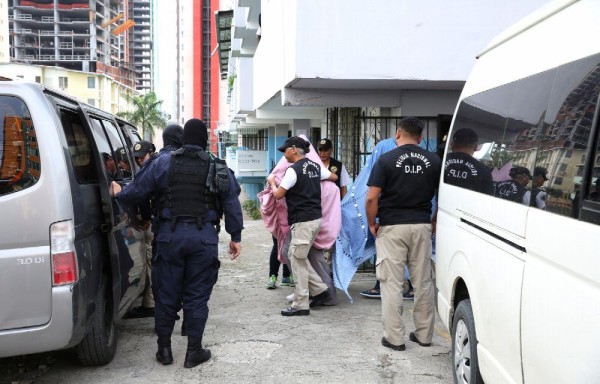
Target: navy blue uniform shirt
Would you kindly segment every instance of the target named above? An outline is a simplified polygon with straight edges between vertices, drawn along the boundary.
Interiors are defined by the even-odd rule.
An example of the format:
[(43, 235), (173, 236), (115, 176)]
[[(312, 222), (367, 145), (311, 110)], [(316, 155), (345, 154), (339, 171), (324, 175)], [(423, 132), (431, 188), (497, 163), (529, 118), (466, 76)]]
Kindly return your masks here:
[[(162, 154), (148, 165), (143, 172), (138, 172), (133, 182), (124, 187), (123, 189), (116, 197), (120, 203), (127, 204), (139, 204), (144, 201), (148, 201), (151, 196), (160, 196), (161, 193), (168, 188), (168, 176), (171, 158), (171, 152)], [(231, 236), (231, 240), (235, 242), (241, 242), (241, 232), (243, 228), (243, 216), (241, 206), (238, 197), (241, 190), (233, 173), (229, 169), (229, 188), (227, 193), (221, 193), (218, 197), (225, 215), (225, 229)], [(219, 218), (216, 210), (211, 209), (206, 212), (204, 219), (204, 223), (219, 223)], [(161, 220), (170, 221), (172, 215), (166, 206), (161, 213)], [(187, 144), (183, 147), (195, 150), (201, 150), (200, 146), (192, 145)]]

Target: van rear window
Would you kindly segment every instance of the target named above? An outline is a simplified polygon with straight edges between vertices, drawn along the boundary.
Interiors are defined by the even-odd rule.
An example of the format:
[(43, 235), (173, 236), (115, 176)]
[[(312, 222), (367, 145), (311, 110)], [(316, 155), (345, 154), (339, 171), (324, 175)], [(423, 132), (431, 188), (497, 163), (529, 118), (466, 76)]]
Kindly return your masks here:
[(41, 168), (39, 150), (35, 131), (28, 108), (22, 100), (16, 97), (0, 95), (0, 196), (20, 191), (34, 185), (40, 179)]

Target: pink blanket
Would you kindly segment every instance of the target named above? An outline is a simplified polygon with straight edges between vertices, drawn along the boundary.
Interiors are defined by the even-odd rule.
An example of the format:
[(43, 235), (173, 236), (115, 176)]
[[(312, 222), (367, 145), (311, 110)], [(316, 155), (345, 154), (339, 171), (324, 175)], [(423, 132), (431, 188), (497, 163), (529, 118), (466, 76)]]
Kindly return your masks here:
[[(328, 249), (332, 247), (341, 229), (341, 208), (339, 188), (332, 181), (321, 181), (322, 215), (323, 216), (321, 229), (315, 240), (313, 247), (320, 249)], [(287, 219), (287, 207), (285, 199), (276, 200), (272, 194), (270, 185), (266, 184), (265, 189), (257, 194), (260, 205), (260, 209), (263, 221), (266, 227), (277, 240), (281, 252), (283, 242), (289, 232), (289, 228)], [(271, 172), (276, 178), (278, 183), (281, 181), (288, 167), (292, 165), (283, 156)], [(322, 167), (323, 165), (317, 153), (311, 144), (310, 151), (305, 157), (316, 162)], [(278, 260), (283, 261), (281, 253)], [(307, 140), (304, 135), (299, 136)]]

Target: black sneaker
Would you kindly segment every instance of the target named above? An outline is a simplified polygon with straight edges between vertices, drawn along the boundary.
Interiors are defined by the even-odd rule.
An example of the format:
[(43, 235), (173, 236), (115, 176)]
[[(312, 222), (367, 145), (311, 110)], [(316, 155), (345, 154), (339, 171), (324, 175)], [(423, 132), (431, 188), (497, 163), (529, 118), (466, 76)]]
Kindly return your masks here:
[(361, 296), (369, 298), (373, 298), (380, 299), (381, 297), (381, 295), (380, 290), (373, 288), (368, 290), (362, 291), (360, 293)]
[(389, 342), (385, 337), (382, 337), (381, 342), (381, 344), (385, 347), (392, 349), (396, 351), (404, 351), (406, 348), (405, 344), (398, 345), (394, 345)]
[(418, 344), (423, 347), (429, 347), (433, 344), (429, 343), (423, 343), (418, 340), (414, 332), (411, 332), (409, 335), (409, 339), (414, 342)]
[(308, 309), (304, 310), (298, 309), (291, 307), (281, 311), (282, 316), (306, 316), (310, 315), (310, 310)]

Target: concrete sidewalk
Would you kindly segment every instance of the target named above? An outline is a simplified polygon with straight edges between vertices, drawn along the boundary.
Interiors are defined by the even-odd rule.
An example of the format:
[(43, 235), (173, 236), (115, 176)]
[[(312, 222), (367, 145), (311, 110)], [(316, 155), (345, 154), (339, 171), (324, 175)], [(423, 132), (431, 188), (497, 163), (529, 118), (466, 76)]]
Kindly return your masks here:
[[(397, 352), (381, 346), (380, 342), (382, 334), (380, 300), (360, 297), (359, 292), (372, 286), (375, 278), (373, 273), (358, 273), (350, 287), (350, 292), (355, 300), (352, 305), (340, 291), (340, 305), (312, 310), (309, 317), (282, 317), (279, 312), (288, 306), (284, 298), (294, 290), (289, 287), (279, 287), (274, 290), (265, 289), (268, 278), (268, 260), (272, 244), (271, 237), (260, 221), (247, 220), (243, 234), (242, 255), (235, 261), (230, 261), (227, 252), (228, 238), (225, 233), (221, 233), (220, 256), (222, 263), (219, 279), (210, 302), (210, 314), (204, 338), (204, 345), (211, 349), (213, 358), (206, 363), (192, 369), (183, 368), (187, 340), (179, 335), (181, 322), (177, 323), (173, 341), (174, 365), (162, 366), (155, 361), (156, 343), (153, 327), (153, 319), (140, 319), (124, 320), (119, 327), (120, 337), (117, 354), (112, 363), (105, 367), (91, 368), (80, 367), (68, 352), (54, 353), (43, 371), (26, 381), (20, 381), (24, 376), (15, 376), (7, 382), (31, 383), (227, 383), (452, 383), (452, 366), (449, 335), (443, 330), (441, 322), (437, 319), (432, 348), (424, 348), (407, 340), (407, 351)], [(404, 317), (408, 332), (414, 330), (411, 301), (405, 301)]]

